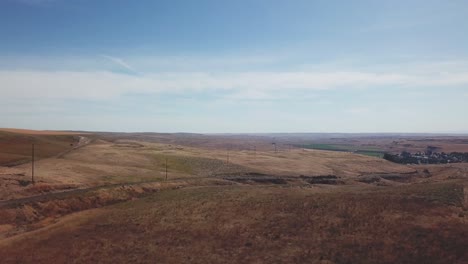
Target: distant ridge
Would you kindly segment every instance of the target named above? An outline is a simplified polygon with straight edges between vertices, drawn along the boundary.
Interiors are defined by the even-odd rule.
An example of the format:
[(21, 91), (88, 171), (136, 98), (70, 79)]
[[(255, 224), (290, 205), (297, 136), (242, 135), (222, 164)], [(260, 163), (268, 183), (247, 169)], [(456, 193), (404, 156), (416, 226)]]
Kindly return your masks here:
[(64, 131), (44, 130), (34, 130), (26, 129), (8, 128), (0, 128), (0, 132), (5, 132), (21, 134), (34, 135), (69, 135), (84, 134), (88, 134), (85, 132), (78, 132)]

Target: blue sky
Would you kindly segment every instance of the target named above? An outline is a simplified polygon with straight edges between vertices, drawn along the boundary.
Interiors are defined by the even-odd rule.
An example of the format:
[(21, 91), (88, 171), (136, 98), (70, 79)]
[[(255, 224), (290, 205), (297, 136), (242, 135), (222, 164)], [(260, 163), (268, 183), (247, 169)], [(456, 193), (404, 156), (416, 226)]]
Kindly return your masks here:
[(294, 1), (264, 0), (238, 1), (62, 0), (2, 0), (0, 6), (0, 127), (115, 131), (210, 132), (468, 132), (468, 12), (468, 1)]

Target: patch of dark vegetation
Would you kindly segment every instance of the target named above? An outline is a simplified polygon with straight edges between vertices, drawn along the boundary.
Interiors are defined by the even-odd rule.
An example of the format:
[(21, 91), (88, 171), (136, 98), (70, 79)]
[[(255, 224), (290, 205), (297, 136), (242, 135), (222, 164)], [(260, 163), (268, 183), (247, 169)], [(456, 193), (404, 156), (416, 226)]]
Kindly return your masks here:
[(25, 187), (23, 186), (27, 186), (31, 184), (31, 181), (27, 180), (18, 180), (19, 185)]
[(28, 163), (29, 162), (32, 160), (29, 158), (24, 158), (22, 159), (9, 162), (6, 162), (2, 164), (0, 164), (0, 166), (9, 167), (13, 167)]
[(433, 153), (438, 151), (439, 150), (441, 149), (438, 147), (432, 146), (428, 145), (430, 146), (427, 146), (426, 151), (427, 149), (427, 152)]
[(333, 185), (344, 184), (344, 182), (340, 180), (339, 179), (338, 177), (334, 175), (314, 176), (308, 176), (300, 175), (300, 178), (308, 183), (313, 184), (326, 184)]
[(225, 177), (222, 179), (240, 183), (247, 184), (257, 183), (262, 184), (287, 184), (288, 182), (287, 180), (280, 177), (266, 176), (256, 176), (258, 177), (250, 176), (233, 176), (231, 177)]
[(427, 177), (431, 177), (432, 176), (429, 170), (427, 168), (423, 170), (423, 172), (426, 178)]
[(363, 177), (358, 180), (360, 182), (371, 184), (372, 183), (380, 182), (381, 180), (381, 178), (377, 176), (371, 175), (372, 176), (367, 176)]
[(382, 179), (391, 181), (402, 182), (409, 182), (412, 178), (411, 174), (412, 175), (416, 173), (417, 172), (411, 172), (411, 173), (391, 174), (393, 173), (385, 174), (376, 174), (362, 175), (358, 180), (359, 182), (368, 183), (368, 184), (381, 182)]
[(131, 148), (143, 148), (144, 146), (144, 145), (139, 143), (133, 142), (117, 142), (112, 146), (114, 147)]
[(269, 175), (257, 172), (250, 172), (243, 174), (246, 176), (267, 176)]
[(396, 181), (400, 181), (398, 182), (405, 181), (406, 181), (410, 178), (397, 174), (389, 174), (387, 175), (381, 175), (380, 177), (387, 180)]

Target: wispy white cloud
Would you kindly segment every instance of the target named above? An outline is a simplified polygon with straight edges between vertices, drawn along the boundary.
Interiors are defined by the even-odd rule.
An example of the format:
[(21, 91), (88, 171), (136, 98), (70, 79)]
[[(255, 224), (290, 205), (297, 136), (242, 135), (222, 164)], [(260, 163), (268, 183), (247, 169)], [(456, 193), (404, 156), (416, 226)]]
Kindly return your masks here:
[[(468, 85), (468, 61), (433, 61), (417, 63), (379, 65), (375, 68), (354, 66), (352, 62), (348, 62), (344, 65), (336, 65), (332, 63), (325, 67), (321, 64), (297, 70), (276, 70), (262, 71), (263, 66), (251, 68), (245, 65), (275, 64), (285, 58), (272, 56), (247, 56), (215, 58), (211, 57), (182, 57), (172, 60), (168, 57), (137, 58), (131, 57), (124, 59), (107, 55), (98, 55), (107, 61), (112, 63), (111, 67), (102, 60), (86, 58), (69, 58), (60, 64), (39, 68), (33, 66), (46, 64), (51, 60), (32, 59), (32, 67), (26, 67), (28, 59), (15, 60), (7, 57), (0, 60), (0, 91), (4, 100), (11, 98), (51, 98), (74, 99), (102, 99), (115, 98), (130, 94), (171, 94), (189, 96), (196, 93), (203, 93), (211, 98), (220, 98), (233, 101), (252, 100), (300, 100), (306, 98), (311, 98), (324, 91), (331, 90), (356, 90), (371, 89), (390, 90), (396, 88), (407, 89), (407, 94), (424, 94), (428, 88), (435, 87), (443, 88), (447, 87)], [(115, 66), (133, 74), (122, 74), (115, 70)], [(134, 65), (145, 70), (138, 73), (133, 66)], [(149, 65), (158, 65), (156, 70)], [(61, 61), (52, 59), (53, 64)], [(233, 70), (229, 67), (235, 65)]]
[(131, 93), (162, 93), (187, 94), (200, 92), (227, 93), (239, 99), (250, 99), (269, 98), (289, 94), (337, 89), (392, 89), (392, 87), (415, 88), (468, 85), (468, 72), (431, 74), (432, 75), (387, 73), (359, 72), (248, 72), (219, 73), (191, 72), (158, 73), (135, 76), (102, 71), (96, 72), (72, 72), (64, 71), (60, 72), (18, 71), (0, 71), (0, 78), (2, 97), (21, 98), (33, 97), (38, 98), (89, 98), (102, 99), (120, 96)]
[(118, 65), (132, 72), (136, 73), (137, 71), (122, 59), (120, 58), (115, 57), (106, 55), (99, 55), (102, 57), (109, 60)]
[(243, 71), (255, 69), (264, 69), (269, 66), (284, 66), (283, 62), (286, 60), (286, 55), (266, 55), (246, 54), (240, 55), (198, 56), (158, 56), (154, 55), (142, 56), (126, 56), (125, 59), (115, 56), (110, 56), (106, 54), (91, 57), (69, 56), (49, 56), (46, 58), (39, 56), (14, 56), (0, 55), (0, 69), (11, 70), (44, 71), (102, 71), (115, 69), (115, 66), (125, 69), (142, 73), (169, 72), (185, 72), (204, 71), (209, 72), (232, 71)]

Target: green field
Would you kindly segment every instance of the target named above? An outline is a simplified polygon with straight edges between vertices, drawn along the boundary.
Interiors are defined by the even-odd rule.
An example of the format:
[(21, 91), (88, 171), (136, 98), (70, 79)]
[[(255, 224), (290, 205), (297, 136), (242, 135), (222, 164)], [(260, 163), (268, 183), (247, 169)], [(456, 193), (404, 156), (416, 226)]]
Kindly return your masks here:
[(378, 151), (362, 150), (358, 150), (356, 151), (355, 152), (355, 153), (363, 155), (371, 156), (374, 157), (383, 158), (384, 152), (382, 151)]
[(357, 154), (365, 155), (369, 156), (382, 158), (384, 153), (384, 151), (377, 148), (369, 147), (365, 147), (349, 145), (339, 144), (308, 144), (304, 145), (301, 145), (302, 148), (310, 149), (323, 150), (332, 151), (353, 152)]

